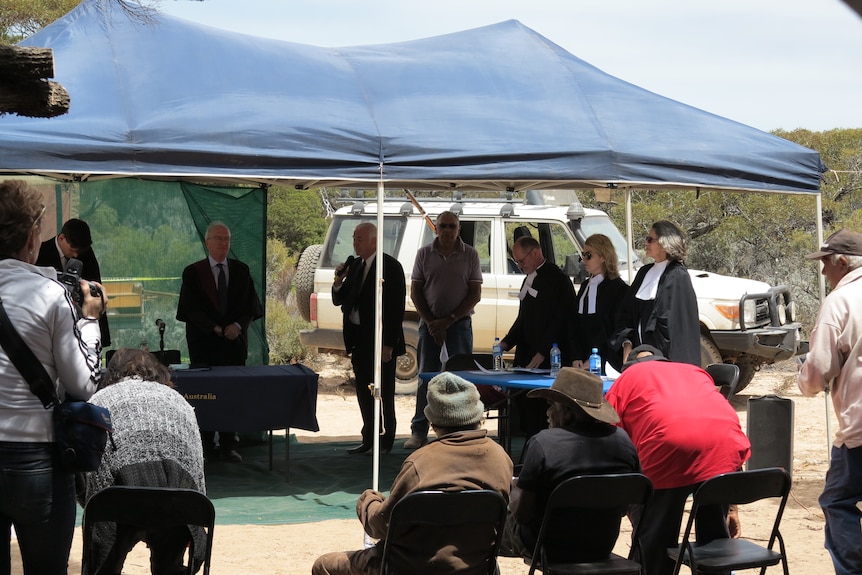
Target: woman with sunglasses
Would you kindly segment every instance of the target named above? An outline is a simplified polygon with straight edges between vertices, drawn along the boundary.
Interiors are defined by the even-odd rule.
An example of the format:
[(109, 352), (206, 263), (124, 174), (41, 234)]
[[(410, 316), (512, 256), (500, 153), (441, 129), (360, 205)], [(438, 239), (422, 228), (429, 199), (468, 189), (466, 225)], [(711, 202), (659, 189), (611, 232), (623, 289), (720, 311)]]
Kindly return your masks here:
[[(582, 256), (583, 266), (590, 276), (589, 280), (582, 284), (578, 293), (573, 326), (573, 367), (587, 369), (592, 348), (597, 348), (604, 362), (609, 362), (617, 370), (621, 370), (621, 363), (610, 353), (609, 340), (615, 325), (615, 315), (629, 287), (620, 276), (618, 257), (611, 241), (605, 234), (593, 234), (586, 239)], [(605, 373), (604, 365), (601, 372)]]
[(697, 301), (688, 271), (683, 262), (687, 253), (687, 243), (682, 231), (672, 222), (662, 220), (654, 223), (645, 239), (645, 253), (655, 261), (641, 268), (627, 292), (617, 317), (616, 332), (611, 342), (611, 348), (622, 355), (622, 361), (626, 362), (632, 348), (642, 344), (648, 344), (658, 348), (669, 361), (700, 365), (700, 336)]

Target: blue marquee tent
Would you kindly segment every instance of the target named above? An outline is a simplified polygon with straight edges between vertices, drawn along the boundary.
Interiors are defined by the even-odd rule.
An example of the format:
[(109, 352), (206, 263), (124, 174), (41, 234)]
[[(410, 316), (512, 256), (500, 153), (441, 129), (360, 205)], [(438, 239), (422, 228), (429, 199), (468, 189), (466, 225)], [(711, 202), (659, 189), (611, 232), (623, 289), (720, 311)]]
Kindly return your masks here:
[(162, 15), (141, 22), (109, 2), (85, 0), (79, 7), (21, 44), (54, 49), (56, 80), (68, 90), (72, 102), (68, 115), (47, 119), (0, 117), (0, 174), (42, 174), (61, 179), (83, 180), (117, 176), (270, 182), (286, 179), (303, 185), (384, 182), (389, 186), (497, 189), (551, 186), (557, 187), (696, 188), (818, 194), (823, 165), (817, 152), (766, 133), (655, 94), (602, 72), (514, 20), (439, 37), (393, 44), (338, 48), (323, 48), (233, 33)]

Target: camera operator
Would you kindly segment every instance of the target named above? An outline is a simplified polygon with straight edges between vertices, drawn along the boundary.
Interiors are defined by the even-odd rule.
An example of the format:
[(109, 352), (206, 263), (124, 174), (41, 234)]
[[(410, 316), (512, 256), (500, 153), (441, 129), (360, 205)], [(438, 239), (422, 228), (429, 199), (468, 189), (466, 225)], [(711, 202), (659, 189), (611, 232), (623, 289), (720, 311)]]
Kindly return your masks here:
[[(102, 282), (99, 263), (92, 247), (92, 238), (89, 226), (85, 221), (73, 217), (65, 222), (57, 235), (44, 241), (39, 248), (35, 265), (40, 266), (50, 266), (56, 269), (59, 277), (68, 268), (69, 260), (76, 259), (81, 262), (80, 277), (84, 279), (96, 282)], [(102, 347), (107, 348), (112, 346), (107, 314), (99, 318)]]
[[(95, 297), (87, 282), (81, 282), (82, 302), (80, 313), (64, 285), (55, 280), (55, 270), (34, 266), (41, 241), (41, 218), (45, 211), (40, 193), (26, 182), (11, 180), (0, 183), (0, 299), (11, 324), (54, 381), (60, 398), (68, 394), (86, 400), (96, 391), (100, 374), (99, 357), (101, 349), (98, 319), (104, 311), (105, 303), (101, 294), (102, 286), (95, 282)], [(4, 478), (0, 492), (0, 535), (7, 540), (0, 547), (0, 572), (10, 573), (11, 553), (10, 526), (14, 526), (26, 574), (65, 574), (75, 525), (76, 509), (74, 475), (62, 469), (54, 442), (52, 414), (31, 391), (28, 383), (15, 367), (5, 349), (0, 348), (0, 477)]]

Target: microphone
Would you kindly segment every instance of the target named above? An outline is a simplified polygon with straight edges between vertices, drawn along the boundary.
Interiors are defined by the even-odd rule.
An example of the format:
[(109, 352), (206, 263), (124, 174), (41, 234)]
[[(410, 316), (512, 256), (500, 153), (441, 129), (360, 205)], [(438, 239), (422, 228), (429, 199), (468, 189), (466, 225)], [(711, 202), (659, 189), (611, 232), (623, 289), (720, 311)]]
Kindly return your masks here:
[(349, 256), (348, 256), (344, 263), (344, 266), (341, 272), (342, 273), (337, 274), (339, 277), (343, 275), (349, 268), (352, 263), (356, 258), (352, 255), (351, 255)]
[(155, 324), (161, 331), (165, 330), (165, 322), (161, 319), (157, 319), (155, 322)]

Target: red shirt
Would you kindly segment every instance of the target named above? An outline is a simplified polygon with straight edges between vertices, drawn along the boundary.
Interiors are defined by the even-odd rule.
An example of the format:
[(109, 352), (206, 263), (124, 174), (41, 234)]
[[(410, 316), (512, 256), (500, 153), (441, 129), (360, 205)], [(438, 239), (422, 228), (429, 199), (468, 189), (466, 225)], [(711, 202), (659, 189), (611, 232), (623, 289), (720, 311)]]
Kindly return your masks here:
[(750, 442), (743, 432), (737, 414), (731, 405), (717, 390), (711, 377), (702, 369), (689, 364), (656, 360), (630, 365), (615, 382), (605, 397), (621, 417), (620, 426), (629, 434), (636, 448), (644, 473), (652, 482), (655, 489), (668, 489), (695, 484), (720, 474), (739, 470), (750, 455)]

